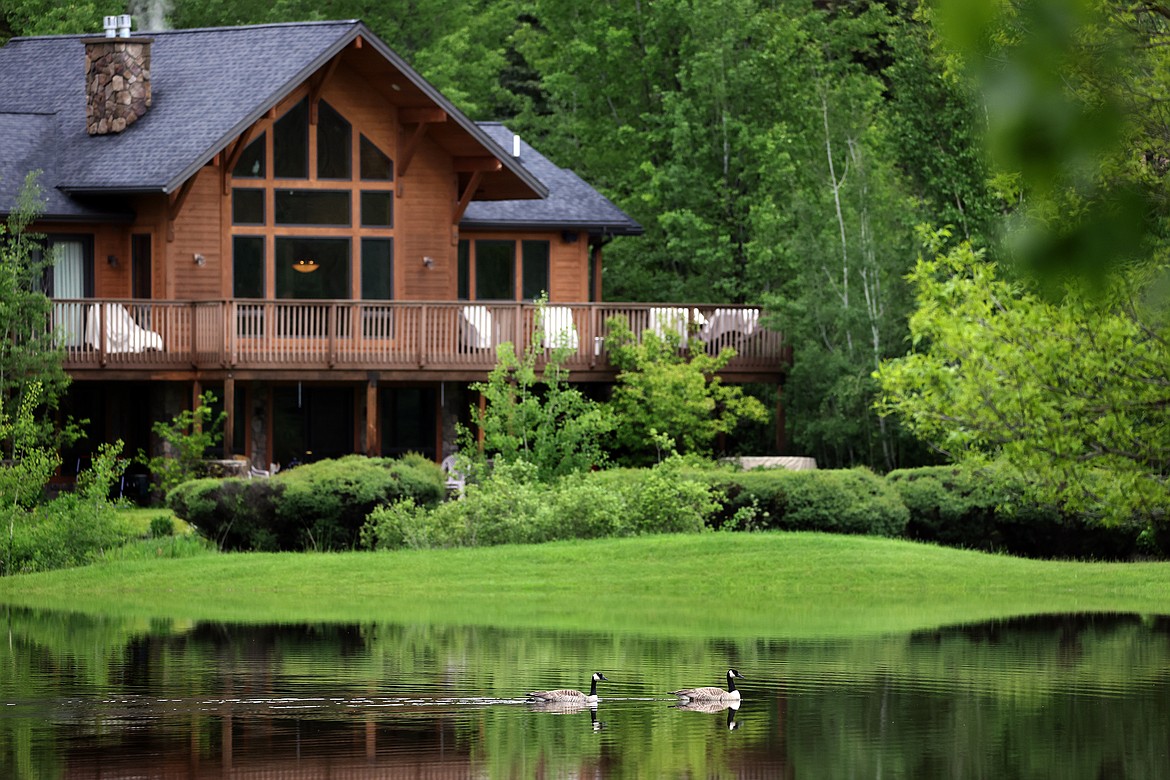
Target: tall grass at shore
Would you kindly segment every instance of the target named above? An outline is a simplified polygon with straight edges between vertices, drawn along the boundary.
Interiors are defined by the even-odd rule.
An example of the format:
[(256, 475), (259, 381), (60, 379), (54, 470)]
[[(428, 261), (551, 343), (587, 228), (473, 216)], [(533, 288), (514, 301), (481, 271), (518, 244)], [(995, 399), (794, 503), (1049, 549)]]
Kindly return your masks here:
[(132, 614), (147, 617), (248, 622), (416, 622), (630, 632), (712, 637), (852, 635), (911, 630), (1021, 615), (1060, 612), (1113, 612), (1170, 613), (1170, 563), (1116, 564), (1027, 560), (878, 538), (805, 533), (714, 534), (710, 533), (465, 549), (363, 553), (230, 554), (168, 560), (130, 560), (0, 579), (0, 603), (98, 613)]

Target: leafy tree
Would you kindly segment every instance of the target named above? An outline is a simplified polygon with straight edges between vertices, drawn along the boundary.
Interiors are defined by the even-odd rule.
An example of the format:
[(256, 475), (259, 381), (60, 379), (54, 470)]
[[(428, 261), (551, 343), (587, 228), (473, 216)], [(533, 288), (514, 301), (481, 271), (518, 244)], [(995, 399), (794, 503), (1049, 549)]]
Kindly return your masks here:
[[(472, 408), (472, 416), (483, 437), (482, 453), (486, 456), (494, 456), (508, 462), (525, 461), (535, 466), (540, 479), (546, 481), (566, 474), (588, 470), (604, 463), (606, 456), (601, 446), (602, 437), (612, 428), (612, 422), (605, 410), (568, 383), (568, 371), (563, 367), (570, 351), (566, 348), (544, 349), (544, 306), (538, 301), (536, 325), (530, 344), (519, 358), (510, 341), (498, 346), (496, 364), (486, 382), (471, 385), (485, 398), (485, 409)], [(462, 451), (469, 453), (477, 450), (471, 431), (464, 430)], [(538, 375), (537, 364), (543, 360), (544, 364)]]
[(635, 462), (654, 461), (663, 449), (663, 437), (668, 437), (679, 453), (710, 455), (717, 435), (732, 432), (741, 418), (766, 423), (768, 414), (762, 403), (735, 386), (724, 385), (717, 373), (736, 355), (733, 348), (725, 348), (716, 356), (707, 355), (693, 338), (687, 350), (681, 350), (679, 335), (669, 331), (664, 338), (647, 329), (639, 344), (623, 318), (611, 318), (607, 323), (606, 348), (610, 361), (619, 371), (609, 407), (615, 420), (614, 438), (628, 460)]
[(1049, 296), (1062, 294), (1063, 275), (1070, 272), (1105, 285), (1111, 272), (1134, 258), (1164, 257), (1168, 210), (1166, 175), (1170, 158), (1170, 102), (1164, 73), (1170, 64), (1170, 5), (1160, 0), (943, 0), (929, 13), (949, 50), (951, 67), (964, 75), (980, 96), (987, 119), (987, 149), (999, 181), (1020, 200), (1008, 225), (1006, 251), (1045, 282)]
[[(68, 387), (70, 379), (62, 366), (64, 351), (57, 333), (49, 326), (52, 321), (52, 304), (43, 291), (43, 279), (53, 260), (51, 254), (41, 251), (40, 236), (26, 230), (43, 208), (38, 181), (39, 172), (32, 172), (26, 178), (15, 207), (8, 217), (6, 225), (0, 225), (0, 411), (26, 409), (29, 393), (35, 393), (38, 403), (30, 409), (30, 417), (20, 424), (35, 427), (26, 431), (33, 445), (70, 442), (79, 434), (70, 426), (56, 437), (51, 414)], [(12, 457), (15, 445), (11, 437), (0, 435), (0, 457)]]
[(147, 465), (165, 495), (180, 483), (205, 475), (202, 462), (208, 450), (215, 446), (222, 438), (223, 424), (226, 417), (225, 411), (215, 416), (213, 410), (217, 397), (210, 391), (204, 391), (194, 409), (181, 411), (169, 421), (157, 421), (152, 426), (152, 432), (162, 440), (164, 451), (162, 455), (150, 457), (140, 451), (136, 459)]
[(1112, 274), (1104, 291), (1093, 295), (1085, 283), (1069, 283), (1060, 302), (1043, 299), (1032, 285), (1005, 280), (983, 254), (965, 243), (931, 260), (920, 259), (910, 278), (917, 290), (918, 308), (909, 322), (916, 351), (883, 364), (877, 375), (882, 387), (880, 411), (898, 415), (913, 432), (955, 460), (1007, 467), (1026, 480), (1037, 499), (1111, 522), (1141, 520), (1165, 523), (1170, 506), (1170, 429), (1165, 422), (1170, 400), (1170, 320), (1141, 293), (1149, 284), (1149, 271)]

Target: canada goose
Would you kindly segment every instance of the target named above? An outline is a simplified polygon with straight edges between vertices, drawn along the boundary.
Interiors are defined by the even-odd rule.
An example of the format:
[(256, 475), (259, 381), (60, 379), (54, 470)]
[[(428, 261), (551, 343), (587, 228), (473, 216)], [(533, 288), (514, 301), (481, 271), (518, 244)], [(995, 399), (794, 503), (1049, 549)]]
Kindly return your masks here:
[(596, 702), (598, 698), (596, 688), (598, 681), (609, 681), (601, 672), (594, 672), (591, 677), (591, 685), (589, 695), (574, 689), (562, 689), (530, 692), (525, 695), (538, 702)]
[(735, 689), (734, 678), (746, 679), (735, 668), (730, 668), (727, 672), (728, 689), (724, 690), (717, 687), (702, 687), (683, 689), (669, 692), (672, 694), (687, 700), (719, 700), (726, 699), (737, 700), (741, 698), (740, 692)]

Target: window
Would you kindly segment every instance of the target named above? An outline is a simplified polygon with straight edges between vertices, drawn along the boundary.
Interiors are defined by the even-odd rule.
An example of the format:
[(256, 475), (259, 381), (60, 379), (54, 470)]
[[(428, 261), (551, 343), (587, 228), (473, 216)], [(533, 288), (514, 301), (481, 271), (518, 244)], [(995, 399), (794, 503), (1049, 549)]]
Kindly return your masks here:
[(393, 290), (393, 246), (392, 239), (371, 238), (363, 238), (361, 244), (362, 257), (361, 262), (361, 297), (366, 300), (391, 300)]
[(232, 193), (232, 224), (249, 225), (261, 225), (265, 223), (265, 207), (264, 200), (265, 190), (259, 189), (251, 189), (233, 188)]
[(150, 234), (132, 234), (131, 239), (131, 297), (138, 299), (148, 299), (152, 297), (152, 243)]
[[(233, 297), (247, 299), (347, 300), (357, 296), (377, 301), (393, 298), (394, 196), (392, 159), (325, 100), (317, 103), (316, 123), (310, 123), (310, 103), (307, 97), (294, 104), (243, 149), (231, 175), (239, 180), (231, 192)], [(360, 173), (362, 185), (356, 186), (355, 174)]]
[(232, 176), (236, 178), (264, 178), (266, 174), (266, 134), (262, 133), (245, 148), (232, 171)]
[(517, 300), (516, 278), (520, 279), (520, 300), (534, 300), (549, 291), (550, 245), (549, 241), (461, 240), (458, 245), (457, 266), (457, 295), (460, 300), (470, 300), (474, 279), (474, 299), (479, 300)]
[(548, 241), (522, 241), (522, 292), (521, 296), (523, 300), (535, 300), (548, 292), (549, 284), (549, 251), (550, 245)]
[(457, 269), (457, 297), (461, 300), (470, 300), (470, 241), (465, 239), (459, 241), (458, 246)]
[(475, 242), (475, 296), (477, 300), (515, 300), (515, 241), (479, 240)]
[(390, 158), (365, 136), (360, 135), (360, 176), (362, 180), (373, 181), (393, 181), (393, 164)]
[(361, 191), (361, 226), (366, 227), (384, 227), (388, 228), (393, 226), (393, 193), (389, 191)]
[(45, 242), (45, 251), (50, 252), (56, 261), (46, 270), (45, 290), (48, 297), (64, 299), (85, 298), (94, 297), (94, 274), (92, 250), (92, 238), (88, 236), (49, 236)]
[(349, 123), (324, 101), (319, 101), (316, 148), (317, 152), (317, 179), (351, 179), (351, 129)]
[(274, 155), (274, 174), (277, 179), (308, 179), (308, 107), (307, 100), (302, 100), (276, 121), (273, 127)]
[(264, 241), (263, 237), (247, 236), (233, 236), (233, 298), (263, 298), (265, 286)]
[(274, 222), (278, 225), (300, 225), (347, 226), (351, 225), (350, 205), (351, 195), (350, 191), (304, 190), (277, 189), (275, 193), (274, 214)]
[[(280, 299), (350, 299), (350, 243), (349, 239), (284, 237), (276, 237), (275, 242), (276, 286), (276, 297)], [(297, 271), (296, 267), (302, 260), (311, 261), (316, 270), (308, 272)]]

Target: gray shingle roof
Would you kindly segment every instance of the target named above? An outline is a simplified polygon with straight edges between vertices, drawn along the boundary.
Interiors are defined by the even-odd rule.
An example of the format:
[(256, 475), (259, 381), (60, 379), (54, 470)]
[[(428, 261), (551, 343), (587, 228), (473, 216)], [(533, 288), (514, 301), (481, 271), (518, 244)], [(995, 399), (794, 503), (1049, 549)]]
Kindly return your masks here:
[(153, 106), (128, 132), (90, 137), (85, 131), (84, 56), (83, 36), (55, 36), (12, 40), (0, 50), (0, 77), (7, 86), (0, 98), (1, 112), (55, 112), (58, 119), (56, 186), (71, 192), (171, 192), (237, 134), (355, 36), (360, 22), (337, 22), (175, 31), (152, 33), (151, 72)]
[[(640, 235), (643, 231), (641, 226), (572, 171), (558, 167), (521, 139), (519, 163), (548, 187), (549, 196), (540, 200), (477, 201), (469, 204), (460, 223), (462, 229), (491, 228), (516, 229), (555, 227), (586, 230), (595, 235)], [(478, 122), (479, 127), (489, 134), (507, 155), (512, 155), (514, 133), (499, 122)]]
[(559, 168), (525, 144), (519, 161), (511, 159), (511, 132), (497, 123), (473, 124), (357, 20), (278, 24), (141, 33), (151, 38), (151, 109), (123, 133), (89, 137), (85, 129), (84, 38), (93, 36), (53, 36), (12, 39), (0, 51), (0, 140), (0, 214), (8, 211), (28, 169), (39, 168), (48, 202), (44, 218), (78, 219), (124, 215), (123, 196), (137, 192), (172, 192), (238, 135), (359, 35), (410, 78), (462, 127), (486, 147), (494, 146), (507, 166), (537, 194), (549, 193), (546, 199), (471, 203), (462, 224), (476, 225), (578, 228), (601, 234), (639, 234), (642, 228), (571, 172)]

